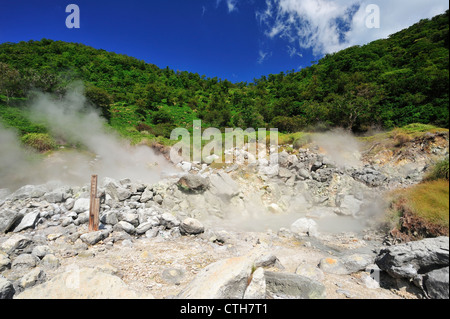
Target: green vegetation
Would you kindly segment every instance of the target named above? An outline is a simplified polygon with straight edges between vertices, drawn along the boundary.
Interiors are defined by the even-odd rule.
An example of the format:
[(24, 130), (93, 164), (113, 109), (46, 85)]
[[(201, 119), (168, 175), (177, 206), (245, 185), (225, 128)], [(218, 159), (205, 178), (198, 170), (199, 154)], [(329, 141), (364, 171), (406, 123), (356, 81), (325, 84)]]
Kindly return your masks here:
[[(0, 44), (0, 100), (1, 116), (4, 122), (11, 121), (3, 116), (14, 113), (7, 108), (16, 107), (17, 98), (26, 98), (30, 88), (61, 95), (68, 84), (76, 79), (85, 82), (87, 99), (98, 107), (111, 126), (134, 141), (147, 137), (145, 134), (167, 136), (173, 126), (191, 128), (193, 119), (203, 119), (203, 127), (277, 127), (281, 132), (314, 131), (337, 127), (343, 127), (356, 132), (364, 132), (371, 128), (390, 129), (416, 123), (448, 128), (449, 124), (449, 67), (448, 12), (420, 22), (383, 40), (379, 40), (363, 46), (355, 46), (326, 56), (315, 64), (298, 72), (292, 71), (266, 75), (249, 83), (236, 83), (216, 78), (207, 78), (196, 73), (174, 71), (168, 68), (161, 69), (156, 66), (128, 56), (95, 49), (81, 44), (47, 40)], [(39, 132), (40, 126), (26, 128), (31, 124), (21, 123), (21, 133)], [(139, 124), (148, 125), (152, 130), (137, 130)], [(398, 144), (404, 142), (406, 136), (398, 135)]]
[(400, 232), (402, 236), (411, 239), (419, 239), (444, 235), (449, 236), (449, 161), (448, 158), (437, 163), (431, 169), (429, 174), (425, 177), (423, 182), (406, 189), (397, 190), (390, 194), (390, 208), (386, 216), (386, 225), (390, 230), (394, 229)]
[(56, 148), (56, 143), (53, 139), (52, 137), (45, 133), (29, 133), (21, 137), (21, 139), (22, 143), (26, 145), (31, 147), (40, 152), (44, 152), (52, 150)]
[(431, 168), (430, 172), (426, 175), (425, 180), (428, 181), (434, 181), (442, 179), (449, 181), (449, 158), (442, 160), (437, 163)]

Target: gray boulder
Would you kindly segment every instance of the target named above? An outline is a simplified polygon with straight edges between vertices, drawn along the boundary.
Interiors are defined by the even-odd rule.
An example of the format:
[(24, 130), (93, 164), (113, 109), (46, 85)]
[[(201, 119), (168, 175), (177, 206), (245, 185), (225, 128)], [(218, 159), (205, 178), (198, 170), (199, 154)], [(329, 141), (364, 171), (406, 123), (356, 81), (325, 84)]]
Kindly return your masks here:
[(118, 223), (118, 221), (117, 212), (113, 211), (109, 211), (105, 213), (100, 217), (100, 220), (103, 224), (108, 225), (114, 225)]
[(136, 231), (135, 227), (131, 224), (125, 221), (121, 221), (114, 225), (113, 229), (116, 231), (123, 231), (131, 235), (135, 233)]
[(11, 195), (10, 196), (11, 199), (18, 200), (28, 198), (38, 198), (44, 196), (44, 195), (47, 191), (47, 190), (44, 186), (38, 185), (37, 186), (33, 185), (25, 185), (19, 189)]
[(55, 191), (47, 193), (43, 196), (43, 197), (45, 201), (46, 201), (49, 203), (60, 203), (64, 201), (64, 194), (60, 191)]
[(0, 300), (3, 299), (12, 299), (15, 293), (15, 290), (12, 283), (4, 277), (0, 276)]
[(17, 299), (125, 299), (152, 298), (152, 295), (140, 295), (131, 289), (118, 277), (104, 272), (100, 269), (81, 268), (75, 267), (69, 271), (59, 274), (46, 282), (26, 290), (17, 296)]
[(424, 289), (428, 297), (434, 299), (449, 299), (449, 267), (445, 267), (440, 269), (434, 270), (426, 274), (423, 279), (423, 283)]
[(169, 228), (177, 227), (180, 225), (180, 221), (173, 215), (169, 213), (163, 213), (160, 217), (160, 221), (161, 225), (166, 226), (164, 227), (171, 229)]
[(40, 212), (39, 210), (35, 210), (35, 211), (29, 213), (24, 216), (18, 226), (14, 228), (14, 232), (19, 232), (26, 229), (33, 228), (34, 228), (40, 216)]
[(73, 211), (74, 211), (77, 213), (82, 213), (88, 211), (89, 211), (90, 205), (90, 199), (88, 198), (80, 198), (76, 200), (73, 207)]
[(140, 198), (140, 202), (142, 203), (146, 203), (152, 199), (153, 197), (153, 192), (151, 188), (147, 187), (143, 193), (142, 194)]
[(181, 299), (242, 299), (248, 285), (248, 281), (252, 272), (255, 255), (249, 255), (247, 256), (231, 258), (218, 261), (204, 268), (194, 279), (177, 297)]
[(187, 218), (183, 220), (183, 221), (180, 225), (180, 231), (184, 234), (192, 234), (194, 235), (199, 234), (204, 232), (204, 227), (202, 223), (198, 220), (193, 218)]
[(320, 260), (319, 267), (324, 272), (333, 274), (346, 275), (354, 273), (365, 270), (367, 266), (373, 263), (374, 259), (373, 255), (365, 254), (353, 254), (339, 258), (324, 258)]
[(352, 195), (345, 195), (342, 200), (340, 204), (340, 209), (336, 211), (340, 214), (347, 216), (355, 216), (359, 213), (362, 203), (363, 202), (359, 200)]
[(209, 180), (198, 175), (190, 174), (188, 174), (182, 177), (181, 177), (177, 183), (180, 189), (186, 192), (192, 192), (196, 193), (205, 191), (209, 186)]
[(449, 266), (449, 237), (442, 237), (425, 239), (420, 241), (411, 242), (393, 246), (382, 249), (376, 258), (375, 262), (379, 267), (390, 275), (395, 278), (404, 278), (413, 279), (420, 275), (427, 273), (431, 271)]
[(101, 230), (97, 231), (86, 233), (80, 236), (80, 239), (87, 244), (92, 245), (94, 245), (104, 239), (109, 235), (109, 231), (107, 230)]
[(239, 186), (229, 175), (224, 172), (218, 172), (217, 174), (213, 174), (210, 176), (211, 188), (211, 192), (215, 195), (221, 197), (225, 199), (230, 199), (235, 196), (239, 194), (240, 190)]
[(19, 224), (24, 215), (22, 213), (12, 210), (0, 210), (0, 234), (5, 233), (9, 231)]
[(46, 276), (45, 272), (41, 269), (39, 268), (35, 268), (22, 277), (19, 282), (19, 287), (23, 289), (26, 289), (42, 283), (45, 282)]
[(19, 254), (31, 246), (32, 243), (31, 239), (25, 236), (17, 234), (14, 234), (0, 246), (0, 249), (8, 255)]
[(31, 254), (21, 254), (14, 259), (11, 266), (13, 270), (18, 270), (31, 269), (35, 267), (39, 261), (37, 257)]
[(290, 229), (293, 233), (298, 235), (301, 236), (309, 236), (314, 237), (318, 236), (318, 233), (317, 224), (314, 220), (307, 218), (301, 218), (297, 220), (291, 225)]
[(0, 272), (4, 271), (5, 270), (10, 268), (11, 266), (11, 261), (8, 257), (8, 256), (2, 253), (0, 253)]
[(272, 298), (295, 299), (323, 299), (326, 297), (325, 286), (319, 282), (309, 278), (296, 274), (265, 271), (264, 273), (266, 281), (266, 288), (268, 296)]

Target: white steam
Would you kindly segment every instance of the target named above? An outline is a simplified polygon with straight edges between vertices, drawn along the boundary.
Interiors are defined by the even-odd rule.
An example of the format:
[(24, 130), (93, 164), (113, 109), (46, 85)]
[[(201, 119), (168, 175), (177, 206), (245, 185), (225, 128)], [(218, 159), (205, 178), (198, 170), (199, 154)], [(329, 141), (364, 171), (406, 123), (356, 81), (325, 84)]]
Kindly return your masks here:
[(77, 84), (72, 86), (61, 100), (56, 100), (48, 94), (36, 93), (30, 108), (31, 119), (37, 121), (44, 122), (53, 136), (74, 145), (81, 145), (87, 149), (82, 151), (69, 150), (54, 153), (39, 161), (30, 161), (27, 151), (24, 150), (15, 134), (9, 130), (0, 127), (0, 140), (2, 147), (0, 159), (0, 188), (14, 189), (26, 183), (33, 184), (43, 184), (49, 181), (58, 181), (65, 184), (84, 184), (88, 182), (91, 174), (98, 174), (99, 178), (108, 177), (119, 179), (126, 178), (151, 184), (156, 182), (160, 179), (162, 174), (170, 174), (174, 171), (164, 157), (155, 154), (153, 150), (147, 146), (131, 146), (108, 128), (105, 121), (94, 108), (89, 106), (84, 95), (83, 85)]

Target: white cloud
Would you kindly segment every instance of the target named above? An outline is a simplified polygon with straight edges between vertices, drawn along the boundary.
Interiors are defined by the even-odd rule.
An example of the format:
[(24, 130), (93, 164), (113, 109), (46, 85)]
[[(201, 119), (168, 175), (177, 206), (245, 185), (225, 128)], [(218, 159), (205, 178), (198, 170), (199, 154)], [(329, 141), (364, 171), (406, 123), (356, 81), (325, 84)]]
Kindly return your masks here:
[[(228, 12), (230, 13), (234, 11), (237, 11), (237, 4), (238, 0), (226, 0), (227, 8), (228, 8)], [(222, 1), (223, 0), (216, 0), (216, 9)]]
[(236, 4), (237, 6), (237, 0), (227, 0), (227, 4), (228, 10), (229, 12), (233, 12), (233, 11), (237, 10)]
[(298, 52), (296, 47), (294, 46), (289, 46), (288, 44), (287, 49), (287, 51), (289, 55), (291, 58), (295, 56), (302, 57), (304, 56), (299, 52)]
[[(384, 38), (413, 24), (424, 18), (429, 18), (446, 11), (449, 7), (447, 0), (430, 0), (426, 1), (420, 0), (397, 1), (387, 0), (266, 0), (266, 9), (256, 13), (256, 17), (265, 30), (265, 34), (270, 38), (281, 37), (293, 45), (298, 45), (299, 48), (311, 48), (316, 56), (334, 52), (353, 45), (362, 45), (377, 39)], [(366, 7), (371, 4), (376, 4), (380, 9), (380, 28), (366, 28), (366, 22), (367, 18)], [(292, 49), (287, 51), (291, 55)]]
[(272, 52), (265, 52), (261, 50), (259, 50), (259, 56), (257, 60), (258, 65), (259, 64), (262, 64), (265, 60), (272, 56)]

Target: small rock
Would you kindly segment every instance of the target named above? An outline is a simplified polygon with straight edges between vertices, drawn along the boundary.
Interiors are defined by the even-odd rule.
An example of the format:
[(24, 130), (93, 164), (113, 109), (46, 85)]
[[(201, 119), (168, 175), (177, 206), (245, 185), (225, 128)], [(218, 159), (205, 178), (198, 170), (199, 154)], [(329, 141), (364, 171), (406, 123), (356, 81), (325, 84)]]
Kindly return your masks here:
[(152, 222), (143, 222), (145, 223), (141, 223), (136, 229), (136, 233), (139, 235), (141, 235), (145, 233), (153, 227), (154, 227), (154, 223)]
[(135, 233), (136, 231), (135, 227), (131, 224), (125, 221), (121, 221), (114, 225), (113, 229), (116, 231), (123, 231), (131, 235)]
[(64, 198), (64, 194), (62, 192), (58, 191), (55, 191), (47, 193), (44, 196), (44, 200), (48, 202), (49, 203), (59, 203), (63, 202)]
[(185, 272), (181, 269), (173, 268), (168, 268), (170, 269), (165, 269), (161, 274), (161, 278), (165, 281), (172, 284), (179, 285), (184, 276)]
[(94, 245), (100, 241), (106, 238), (109, 234), (109, 232), (104, 230), (100, 230), (98, 231), (97, 231), (86, 233), (80, 236), (80, 239), (87, 244), (92, 245)]
[(355, 295), (347, 290), (343, 289), (337, 289), (336, 292), (344, 295), (346, 298), (351, 299), (355, 297)]
[(52, 254), (48, 254), (46, 255), (45, 255), (41, 262), (42, 266), (53, 269), (57, 268), (60, 266), (60, 262), (58, 258), (54, 255)]
[(297, 220), (291, 225), (291, 231), (295, 234), (302, 236), (318, 237), (317, 223), (313, 220), (308, 218), (301, 218)]
[(122, 220), (131, 224), (135, 227), (137, 227), (139, 224), (139, 216), (137, 214), (131, 213), (127, 213), (122, 215)]
[(2, 244), (0, 248), (3, 251), (9, 255), (11, 255), (17, 251), (17, 253), (19, 253), (31, 245), (32, 241), (27, 237), (17, 234), (15, 234), (12, 236)]
[(147, 187), (141, 196), (140, 201), (142, 203), (146, 203), (151, 200), (153, 199), (153, 192), (151, 188)]
[(46, 276), (45, 272), (41, 269), (39, 268), (35, 268), (22, 277), (19, 282), (19, 286), (24, 289), (26, 289), (42, 283), (45, 282)]
[(82, 213), (90, 210), (90, 199), (88, 198), (80, 198), (75, 201), (75, 202), (72, 210), (76, 212), (77, 213)]
[(108, 211), (101, 216), (100, 220), (103, 224), (108, 225), (113, 225), (113, 226), (119, 222), (117, 215), (118, 214), (114, 211)]
[(265, 268), (270, 267), (277, 266), (282, 269), (283, 268), (284, 268), (281, 264), (279, 260), (275, 255), (271, 254), (266, 254), (259, 257), (255, 260), (254, 267), (259, 268)]
[(209, 184), (209, 180), (198, 175), (190, 174), (189, 174), (180, 178), (177, 184), (181, 190), (188, 192), (202, 192), (206, 190), (208, 188)]
[(183, 220), (183, 221), (180, 225), (180, 230), (182, 233), (188, 234), (192, 234), (194, 235), (199, 234), (204, 232), (204, 227), (202, 223), (198, 220), (193, 218), (187, 218)]
[(159, 228), (155, 227), (153, 228), (152, 228), (145, 232), (145, 234), (146, 238), (153, 238), (157, 237), (159, 232)]
[(162, 225), (169, 229), (174, 227), (178, 227), (180, 224), (180, 222), (176, 217), (169, 213), (163, 213), (160, 217), (160, 221), (161, 225)]
[(21, 254), (14, 259), (11, 266), (13, 270), (19, 270), (30, 269), (36, 267), (38, 260), (38, 258), (31, 254)]

